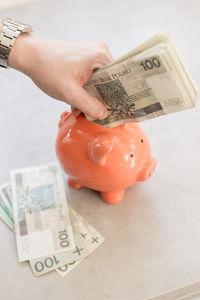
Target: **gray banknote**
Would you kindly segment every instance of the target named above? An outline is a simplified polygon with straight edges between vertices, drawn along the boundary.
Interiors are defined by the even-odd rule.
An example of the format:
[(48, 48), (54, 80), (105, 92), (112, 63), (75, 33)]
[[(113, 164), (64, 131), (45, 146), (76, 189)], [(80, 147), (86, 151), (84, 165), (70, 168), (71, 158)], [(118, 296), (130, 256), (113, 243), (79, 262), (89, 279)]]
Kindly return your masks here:
[(138, 122), (190, 108), (194, 106), (198, 93), (197, 89), (190, 75), (182, 61), (180, 56), (169, 34), (165, 32), (157, 35), (122, 57), (110, 65), (104, 67), (94, 72), (85, 86), (86, 90), (105, 104), (109, 112), (108, 117), (102, 120), (93, 120), (97, 123), (109, 127), (113, 127), (130, 121)]

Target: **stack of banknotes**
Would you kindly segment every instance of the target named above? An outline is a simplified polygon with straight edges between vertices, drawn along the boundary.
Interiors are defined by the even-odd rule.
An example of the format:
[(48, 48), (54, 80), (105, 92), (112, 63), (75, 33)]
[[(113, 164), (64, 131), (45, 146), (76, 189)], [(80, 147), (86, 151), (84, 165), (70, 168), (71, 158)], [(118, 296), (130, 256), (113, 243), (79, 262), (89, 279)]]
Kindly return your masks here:
[(11, 182), (0, 186), (0, 217), (9, 227), (15, 234), (19, 262), (29, 261), (32, 271), (35, 276), (40, 276), (51, 271), (56, 270), (62, 277), (67, 274), (102, 244), (104, 238), (93, 226), (89, 224), (68, 204), (61, 170), (56, 162), (51, 164), (11, 171), (10, 176)]
[(94, 72), (85, 86), (86, 90), (105, 104), (109, 112), (108, 117), (102, 120), (93, 120), (106, 127), (114, 127), (127, 122), (138, 122), (190, 108), (194, 106), (197, 98), (198, 92), (194, 83), (182, 60), (180, 55), (170, 35), (166, 32), (161, 32), (136, 48), (115, 61), (111, 64), (104, 67)]

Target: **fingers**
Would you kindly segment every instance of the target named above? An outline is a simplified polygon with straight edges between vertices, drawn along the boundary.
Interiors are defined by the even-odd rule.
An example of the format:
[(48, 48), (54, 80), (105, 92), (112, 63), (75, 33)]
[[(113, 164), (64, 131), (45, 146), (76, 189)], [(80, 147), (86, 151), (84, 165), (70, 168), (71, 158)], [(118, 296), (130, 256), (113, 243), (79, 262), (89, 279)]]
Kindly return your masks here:
[(70, 70), (71, 74), (66, 74), (64, 80), (60, 81), (60, 87), (61, 96), (60, 98), (72, 106), (72, 114), (76, 116), (80, 114), (80, 111), (86, 114), (90, 117), (94, 119), (104, 119), (108, 113), (107, 109), (103, 103), (95, 97), (89, 94), (83, 87), (90, 77), (93, 71), (100, 68), (113, 62), (113, 57), (108, 47), (105, 43), (101, 42), (89, 42), (84, 49), (83, 53), (79, 51), (76, 53), (74, 61), (72, 59), (72, 65), (66, 70)]
[(109, 64), (113, 62), (114, 60), (114, 58), (111, 53), (107, 45), (103, 42), (97, 42), (96, 45), (95, 51), (95, 55), (93, 55), (93, 68), (96, 69), (100, 68), (101, 67)]
[(112, 63), (114, 60), (114, 58), (110, 51), (109, 47), (107, 46), (108, 45), (103, 42), (100, 42), (100, 43), (102, 46), (108, 59), (109, 63)]
[(67, 90), (67, 97), (66, 102), (87, 115), (94, 119), (102, 119), (106, 117), (108, 113), (106, 107), (96, 98), (92, 96), (84, 90), (84, 88), (74, 81), (73, 84), (70, 84), (70, 88), (68, 85)]

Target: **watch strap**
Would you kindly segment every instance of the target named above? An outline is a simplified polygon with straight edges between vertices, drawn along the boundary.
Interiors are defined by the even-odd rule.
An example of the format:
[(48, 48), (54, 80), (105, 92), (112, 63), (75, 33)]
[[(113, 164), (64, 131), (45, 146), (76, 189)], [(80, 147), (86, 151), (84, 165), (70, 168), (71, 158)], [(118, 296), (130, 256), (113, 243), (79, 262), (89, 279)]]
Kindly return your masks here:
[(21, 33), (26, 32), (30, 32), (32, 31), (31, 26), (25, 24), (17, 21), (13, 19), (8, 18), (3, 20), (2, 25), (2, 31), (0, 34), (0, 66), (6, 68), (8, 67), (8, 57), (11, 50), (17, 38)]

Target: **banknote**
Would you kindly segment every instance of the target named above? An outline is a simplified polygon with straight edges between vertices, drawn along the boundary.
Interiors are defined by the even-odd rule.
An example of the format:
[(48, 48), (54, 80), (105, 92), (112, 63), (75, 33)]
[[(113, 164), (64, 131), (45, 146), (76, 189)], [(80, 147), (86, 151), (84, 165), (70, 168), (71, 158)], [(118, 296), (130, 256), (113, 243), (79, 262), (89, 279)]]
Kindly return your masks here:
[[(71, 271), (77, 265), (82, 261), (84, 260), (81, 246), (85, 246), (85, 242), (81, 241), (81, 245), (79, 241), (79, 240), (90, 240), (91, 236), (82, 223), (79, 220), (78, 228), (74, 229), (74, 231), (81, 228), (80, 233), (82, 238), (77, 241), (75, 238), (76, 243), (77, 242), (76, 246), (77, 248), (73, 250), (76, 251), (71, 258), (70, 256), (67, 264), (59, 268), (62, 271), (58, 274), (60, 274), (62, 278), (64, 276)], [(58, 261), (58, 257), (57, 259), (54, 255), (50, 257), (48, 257), (40, 258), (35, 261), (30, 262), (34, 275), (39, 276), (45, 273), (42, 270), (46, 268), (47, 273), (53, 269), (50, 270), (50, 264), (55, 265), (55, 269), (57, 267), (56, 264)], [(77, 226), (77, 215), (73, 209), (72, 209), (69, 204), (69, 210), (71, 213), (73, 212), (74, 219), (72, 221), (72, 228), (74, 223), (74, 227)], [(8, 220), (9, 219), (5, 219), (3, 220), (12, 230), (14, 233), (14, 228), (11, 228)], [(8, 207), (8, 203), (5, 203), (7, 204), (3, 206), (3, 210), (6, 214)], [(12, 201), (11, 194), (9, 194), (9, 199), (11, 203), (11, 208), (12, 206)], [(11, 219), (13, 223), (13, 218), (13, 214), (11, 211)], [(77, 251), (76, 250), (80, 248), (79, 252)], [(10, 186), (8, 182), (7, 186)], [(68, 271), (66, 274), (66, 270), (68, 270)], [(76, 234), (75, 232), (75, 236), (76, 238)], [(66, 259), (65, 262), (66, 264)]]
[(72, 263), (77, 260), (85, 258), (89, 253), (87, 246), (81, 233), (79, 229), (77, 221), (74, 217), (74, 216), (70, 211), (70, 216), (72, 224), (73, 232), (74, 236), (75, 246), (73, 250), (54, 254), (49, 256), (39, 257), (40, 258), (31, 259), (30, 262), (31, 268), (35, 276), (40, 276), (51, 271), (70, 263)]
[(6, 204), (7, 204), (7, 208), (8, 208), (11, 214), (12, 214), (12, 204), (11, 200), (12, 196), (11, 193), (11, 189), (10, 182), (8, 182), (4, 183), (4, 184), (0, 186), (0, 193), (2, 197), (3, 197)]
[[(87, 249), (88, 249), (88, 256), (103, 243), (105, 239), (92, 225), (87, 222), (76, 212), (72, 209), (73, 213), (78, 221), (79, 227), (81, 234), (85, 241)], [(68, 263), (61, 267), (56, 270), (62, 278), (63, 277), (65, 276), (79, 264), (83, 261), (84, 261), (86, 257), (84, 257), (84, 258), (68, 262)]]
[(3, 199), (3, 198), (0, 193), (0, 217), (4, 222), (5, 223), (6, 223), (8, 227), (12, 230), (14, 229), (14, 224), (12, 218), (10, 216), (10, 212), (6, 204)]
[(48, 255), (54, 255), (61, 252), (70, 250), (74, 248), (74, 241), (72, 229), (62, 175), (60, 168), (57, 163), (53, 163), (47, 165), (11, 171), (11, 182), (13, 206), (13, 210), (18, 256), (20, 262), (32, 259), (36, 257), (40, 257)]
[(77, 266), (82, 262), (83, 262), (88, 255), (92, 252), (89, 251), (88, 244), (88, 240), (89, 242), (92, 236), (91, 235), (83, 223), (81, 219), (79, 219), (79, 215), (71, 208), (70, 207), (71, 211), (76, 219), (76, 221), (78, 224), (80, 232), (85, 244), (85, 247), (87, 247), (87, 254), (85, 257), (77, 259), (73, 259), (70, 261), (69, 261), (64, 265), (56, 269), (57, 273), (62, 277), (64, 277), (70, 272)]
[[(34, 275), (36, 276), (40, 276), (53, 270), (57, 271), (60, 276), (64, 277), (87, 257), (98, 247), (100, 246), (105, 239), (93, 226), (88, 223), (68, 204), (69, 214), (71, 221), (74, 235), (75, 247), (72, 251), (65, 252), (54, 255), (41, 257), (34, 259), (30, 260), (30, 264)], [(7, 194), (7, 200), (9, 201), (3, 202), (3, 206), (0, 206), (0, 217), (1, 215), (1, 210), (5, 215), (11, 210), (8, 217), (4, 221), (12, 230), (14, 233), (14, 226), (12, 202), (12, 197), (10, 184), (8, 183), (1, 186), (5, 187), (9, 191)], [(13, 227), (10, 227), (10, 222), (13, 222)]]
[(0, 217), (8, 226), (12, 231), (14, 228), (14, 224), (12, 210), (12, 203), (10, 203), (10, 187), (9, 183), (7, 183), (5, 184), (0, 186)]
[(194, 106), (198, 95), (198, 91), (177, 50), (171, 37), (168, 33), (163, 32), (150, 39), (111, 64), (100, 69), (94, 72), (84, 87), (89, 93), (97, 98), (105, 104), (109, 113), (105, 119), (101, 120), (92, 120), (106, 127), (113, 127), (128, 122), (138, 122), (190, 108)]

